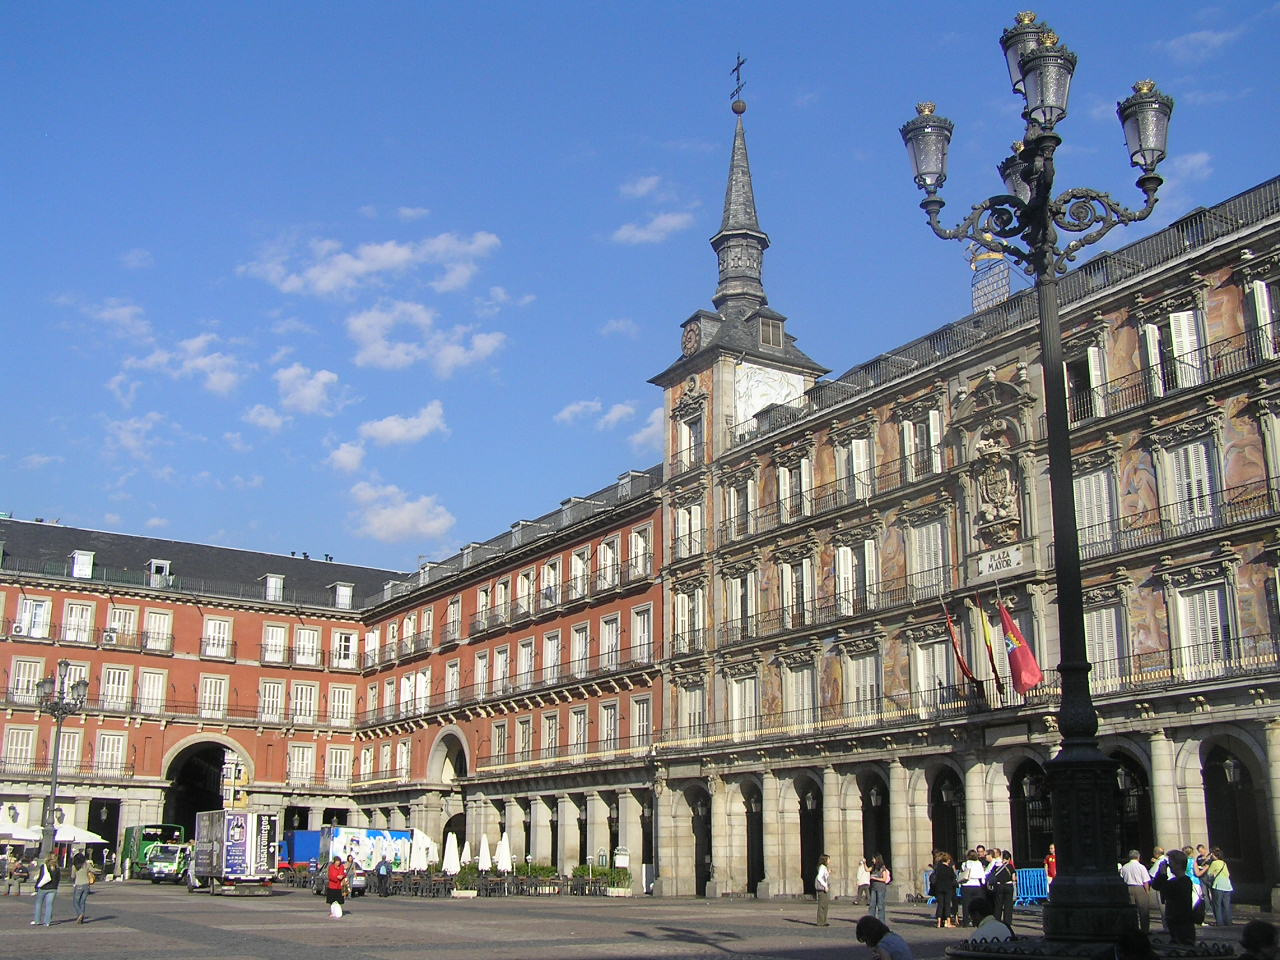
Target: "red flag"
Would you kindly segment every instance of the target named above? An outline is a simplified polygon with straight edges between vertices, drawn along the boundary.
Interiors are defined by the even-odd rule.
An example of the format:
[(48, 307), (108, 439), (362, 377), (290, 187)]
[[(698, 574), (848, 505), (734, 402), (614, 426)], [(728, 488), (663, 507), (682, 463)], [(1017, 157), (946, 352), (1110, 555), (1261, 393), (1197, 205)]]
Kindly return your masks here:
[(942, 603), (943, 608), (954, 654), (957, 660), (959, 668), (963, 677), (972, 683), (979, 683), (974, 675), (963, 655), (956, 629), (945, 603)]
[(998, 604), (1005, 641), (1013, 686), (1019, 694), (1025, 694), (1043, 681), (1044, 676), (1032, 651), (1006, 609), (1002, 604)]
[(976, 594), (976, 605), (982, 628), (983, 637), (997, 693), (1003, 702), (1004, 687), (996, 665), (989, 622), (979, 594)]

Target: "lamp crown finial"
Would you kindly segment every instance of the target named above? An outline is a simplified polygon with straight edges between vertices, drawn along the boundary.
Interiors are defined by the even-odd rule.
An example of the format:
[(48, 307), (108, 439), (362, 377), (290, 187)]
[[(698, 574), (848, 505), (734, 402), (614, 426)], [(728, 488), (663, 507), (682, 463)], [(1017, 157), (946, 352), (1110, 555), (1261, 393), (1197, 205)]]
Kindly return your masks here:
[(1027, 10), (1018, 12), (1015, 17), (1015, 22), (1019, 24), (1027, 24), (1034, 23), (1036, 19), (1036, 12)]
[(934, 114), (936, 110), (936, 103), (925, 101), (916, 104), (917, 114), (921, 116), (929, 116)]
[(1059, 42), (1060, 38), (1054, 31), (1050, 30), (1039, 35), (1039, 42), (1042, 46), (1049, 47), (1056, 46)]
[(1148, 94), (1154, 91), (1156, 87), (1155, 82), (1149, 79), (1139, 81), (1133, 85), (1133, 92), (1139, 94)]

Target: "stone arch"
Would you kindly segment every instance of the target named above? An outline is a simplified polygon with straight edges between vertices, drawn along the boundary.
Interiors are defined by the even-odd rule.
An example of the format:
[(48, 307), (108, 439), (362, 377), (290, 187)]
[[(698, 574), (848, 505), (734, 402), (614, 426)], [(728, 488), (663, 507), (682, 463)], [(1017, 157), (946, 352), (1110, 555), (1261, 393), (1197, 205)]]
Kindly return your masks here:
[(473, 769), (470, 745), (465, 732), (455, 724), (443, 726), (437, 733), (428, 752), (426, 772), (427, 783), (454, 785), (460, 777), (466, 777)]
[(242, 744), (226, 735), (213, 732), (203, 732), (190, 735), (179, 740), (167, 750), (162, 759), (161, 768), (165, 777), (169, 776), (172, 765), (182, 754), (201, 744), (217, 744), (233, 750), (237, 753), (244, 765), (248, 782), (252, 783), (257, 781), (256, 767), (253, 756)]

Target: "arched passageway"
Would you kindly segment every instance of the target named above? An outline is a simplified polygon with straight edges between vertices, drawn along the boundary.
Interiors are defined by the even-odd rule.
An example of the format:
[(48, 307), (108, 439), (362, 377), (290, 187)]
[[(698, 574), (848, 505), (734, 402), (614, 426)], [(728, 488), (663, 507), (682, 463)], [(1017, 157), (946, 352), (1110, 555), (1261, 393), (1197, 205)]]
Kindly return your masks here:
[(932, 850), (949, 852), (959, 862), (964, 858), (966, 838), (963, 785), (958, 774), (949, 768), (945, 768), (935, 776), (929, 791), (929, 813), (932, 831)]
[(818, 861), (823, 851), (822, 792), (816, 784), (810, 781), (802, 781), (797, 787), (799, 826), (800, 867), (803, 890), (806, 894), (813, 894)]
[(1015, 864), (1034, 865), (1043, 861), (1052, 838), (1051, 806), (1042, 767), (1033, 760), (1025, 760), (1015, 771), (1009, 787), (1012, 837), (1012, 852)]

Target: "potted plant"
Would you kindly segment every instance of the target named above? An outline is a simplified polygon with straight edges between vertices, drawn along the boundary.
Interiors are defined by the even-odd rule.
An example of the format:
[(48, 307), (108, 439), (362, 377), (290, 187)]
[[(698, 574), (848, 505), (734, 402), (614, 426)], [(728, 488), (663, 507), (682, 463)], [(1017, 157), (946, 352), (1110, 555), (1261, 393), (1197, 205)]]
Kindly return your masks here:
[(454, 886), (451, 894), (452, 898), (467, 899), (476, 898), (479, 875), (478, 867), (473, 863), (468, 863), (461, 866), (459, 871), (454, 877)]

